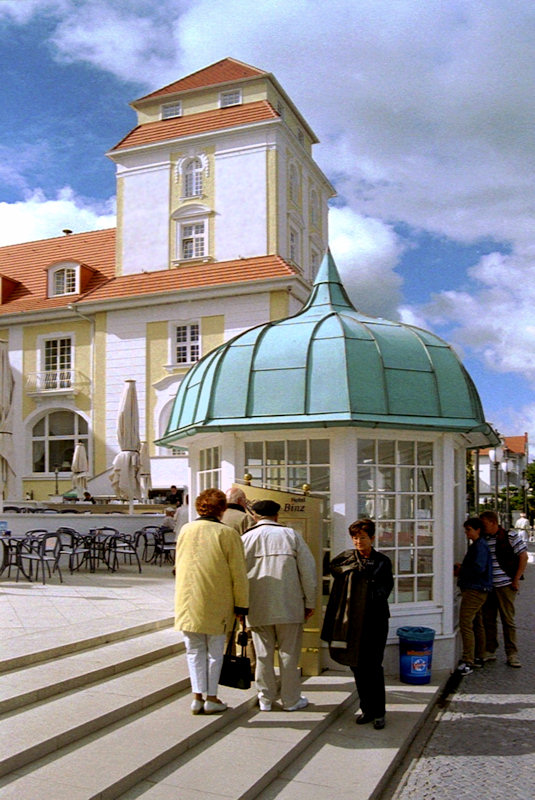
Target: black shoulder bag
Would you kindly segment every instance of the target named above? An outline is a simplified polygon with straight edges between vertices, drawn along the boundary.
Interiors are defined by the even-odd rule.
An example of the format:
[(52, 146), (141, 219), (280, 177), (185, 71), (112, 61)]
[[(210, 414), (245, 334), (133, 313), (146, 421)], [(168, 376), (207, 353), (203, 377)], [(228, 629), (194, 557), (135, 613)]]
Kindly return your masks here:
[(241, 655), (232, 655), (232, 648), (236, 629), (237, 619), (235, 618), (234, 623), (227, 647), (224, 655), (223, 664), (218, 684), (244, 690), (250, 689), (251, 683), (251, 668), (250, 659), (246, 656), (247, 638), (247, 633), (244, 626), (238, 636), (238, 643), (241, 647)]

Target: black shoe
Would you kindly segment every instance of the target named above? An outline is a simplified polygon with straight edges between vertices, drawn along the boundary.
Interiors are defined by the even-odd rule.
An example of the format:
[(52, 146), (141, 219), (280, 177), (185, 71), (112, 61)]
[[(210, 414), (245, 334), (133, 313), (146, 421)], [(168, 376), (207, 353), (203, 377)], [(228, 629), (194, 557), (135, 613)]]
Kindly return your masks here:
[(357, 725), (362, 725), (367, 724), (374, 721), (374, 717), (371, 715), (365, 713), (361, 713), (355, 720)]
[(457, 672), (464, 676), (472, 673), (473, 669), (472, 665), (467, 662), (460, 662), (457, 668)]
[(373, 728), (377, 730), (382, 730), (385, 726), (385, 719), (384, 717), (374, 718)]
[(484, 667), (484, 662), (482, 658), (475, 658), (472, 666), (476, 669), (480, 669)]

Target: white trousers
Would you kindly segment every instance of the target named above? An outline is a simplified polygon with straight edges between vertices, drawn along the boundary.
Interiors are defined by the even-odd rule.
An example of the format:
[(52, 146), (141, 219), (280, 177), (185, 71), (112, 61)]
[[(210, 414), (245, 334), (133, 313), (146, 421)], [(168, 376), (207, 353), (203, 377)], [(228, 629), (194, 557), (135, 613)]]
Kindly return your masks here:
[(212, 696), (216, 696), (222, 666), (225, 647), (225, 634), (213, 635), (182, 631), (186, 646), (186, 655), (192, 689), (192, 693), (206, 694)]
[(279, 694), (274, 667), (275, 648), (278, 643), (280, 675), (280, 696), (284, 707), (289, 707), (298, 702), (300, 695), (300, 674), (298, 670), (298, 664), (300, 656), (303, 631), (303, 623), (285, 623), (251, 628), (256, 657), (255, 681), (258, 694), (260, 699), (270, 702), (276, 700)]

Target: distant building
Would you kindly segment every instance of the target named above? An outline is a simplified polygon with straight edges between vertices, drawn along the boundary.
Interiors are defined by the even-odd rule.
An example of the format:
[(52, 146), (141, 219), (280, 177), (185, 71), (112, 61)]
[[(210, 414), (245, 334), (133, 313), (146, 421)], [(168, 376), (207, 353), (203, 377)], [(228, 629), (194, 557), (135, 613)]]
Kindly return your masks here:
[(528, 432), (522, 435), (512, 436), (506, 436), (502, 438), (501, 454), (499, 453), (499, 460), (490, 460), (496, 450), (488, 448), (479, 450), (479, 495), (480, 503), (492, 502), (494, 497), (497, 486), (499, 492), (509, 486), (509, 490), (521, 489), (523, 474), (527, 466), (529, 458), (529, 451)]
[(15, 480), (10, 481), (10, 499), (23, 498), (28, 492), (39, 501), (53, 494), (70, 489), (70, 466), (76, 441), (86, 443), (92, 494), (111, 493), (107, 472), (118, 449), (116, 434), (117, 411), (124, 379), (136, 379), (140, 410), (141, 437), (150, 443), (154, 486), (188, 483), (187, 461), (180, 447), (173, 452), (153, 444), (166, 430), (173, 399), (188, 369), (212, 349), (246, 328), (296, 312), (305, 300), (327, 244), (327, 204), (334, 190), (311, 157), (316, 136), (273, 75), (228, 57), (132, 102), (139, 124), (107, 153), (117, 167), (117, 229), (66, 234), (60, 237), (0, 248), (0, 338), (9, 341), (9, 357), (15, 376), (13, 431)]

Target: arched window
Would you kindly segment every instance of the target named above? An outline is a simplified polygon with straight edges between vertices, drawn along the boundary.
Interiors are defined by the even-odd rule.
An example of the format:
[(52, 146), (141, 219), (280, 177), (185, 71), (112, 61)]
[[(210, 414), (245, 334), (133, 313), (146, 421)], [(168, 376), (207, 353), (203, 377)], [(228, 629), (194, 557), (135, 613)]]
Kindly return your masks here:
[(77, 442), (83, 442), (87, 449), (88, 437), (88, 424), (78, 413), (64, 409), (50, 411), (40, 418), (32, 427), (32, 472), (41, 474), (45, 473), (52, 474), (57, 467), (60, 472), (70, 472), (74, 449)]
[(186, 166), (183, 173), (184, 185), (184, 197), (196, 197), (202, 195), (202, 178), (203, 166), (201, 160), (197, 158), (193, 158)]
[(289, 168), (289, 193), (291, 201), (298, 205), (299, 202), (299, 177), (297, 168), (295, 164), (291, 164)]
[(64, 264), (55, 267), (49, 271), (49, 296), (58, 296), (70, 294), (75, 294), (79, 292), (80, 268), (78, 264)]

